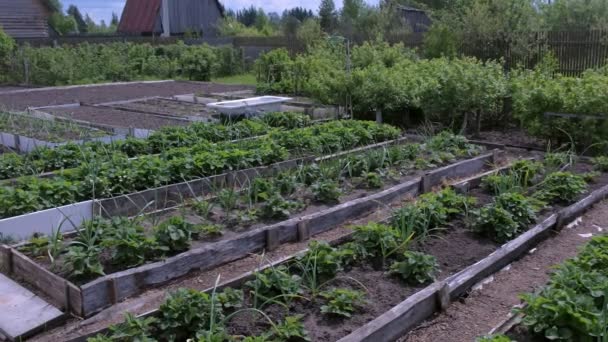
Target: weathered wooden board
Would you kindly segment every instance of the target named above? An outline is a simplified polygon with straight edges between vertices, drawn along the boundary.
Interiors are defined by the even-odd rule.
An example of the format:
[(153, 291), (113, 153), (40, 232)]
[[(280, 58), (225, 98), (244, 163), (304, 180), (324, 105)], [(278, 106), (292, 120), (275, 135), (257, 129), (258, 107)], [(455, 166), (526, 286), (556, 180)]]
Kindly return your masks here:
[(66, 311), (72, 309), (76, 314), (80, 314), (78, 307), (68, 308), (67, 304), (70, 301), (66, 297), (67, 290), (69, 282), (62, 278), (48, 271), (21, 253), (13, 249), (12, 252), (12, 269), (13, 273), (45, 294), (50, 303), (60, 309)]
[(573, 205), (567, 207), (560, 210), (557, 222), (557, 229), (561, 228), (567, 223), (572, 221), (579, 216), (585, 211), (592, 205), (608, 197), (608, 185), (593, 192), (589, 195), (584, 198)]
[(547, 218), (542, 222), (513, 240), (505, 244), (500, 248), (485, 258), (448, 278), (446, 281), (448, 287), (451, 300), (455, 300), (463, 294), (475, 284), (506, 266), (517, 259), (531, 248), (550, 234), (557, 220), (557, 214), (553, 214)]
[[(495, 154), (494, 153), (484, 154), (475, 158), (462, 161), (437, 169), (428, 173), (424, 177), (429, 185), (425, 185), (425, 187), (429, 186), (432, 187), (440, 184), (445, 180), (449, 178), (457, 178), (469, 176), (481, 170), (488, 165), (495, 162), (494, 158)], [(424, 189), (428, 191), (429, 189)]]
[(12, 341), (19, 341), (29, 336), (43, 328), (51, 324), (56, 323), (64, 317), (63, 313), (56, 308), (17, 283), (0, 273), (0, 332)]

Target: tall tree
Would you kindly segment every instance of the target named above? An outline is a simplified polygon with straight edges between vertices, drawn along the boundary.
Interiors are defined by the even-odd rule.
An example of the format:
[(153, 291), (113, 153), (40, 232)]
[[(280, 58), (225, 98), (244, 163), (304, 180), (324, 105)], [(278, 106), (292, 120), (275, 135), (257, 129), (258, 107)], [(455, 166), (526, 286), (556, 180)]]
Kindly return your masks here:
[(117, 27), (119, 23), (119, 19), (117, 14), (114, 12), (112, 12), (111, 26), (115, 26)]
[(322, 29), (326, 32), (332, 32), (335, 28), (337, 20), (337, 14), (335, 4), (333, 0), (322, 0), (319, 9), (320, 25)]
[(77, 26), (78, 32), (82, 34), (88, 32), (88, 29), (87, 24), (77, 6), (73, 5), (70, 5), (67, 10), (67, 14), (73, 17), (75, 21)]
[(302, 7), (294, 7), (294, 8), (286, 10), (283, 12), (283, 16), (284, 20), (285, 18), (290, 16), (295, 18), (299, 21), (302, 22), (309, 18), (315, 17), (314, 16), (313, 12)]
[(253, 5), (248, 8), (245, 8), (241, 10), (237, 11), (236, 16), (237, 20), (247, 27), (250, 27), (254, 25), (257, 17), (258, 15), (258, 9), (256, 9)]
[(344, 0), (341, 16), (344, 21), (355, 21), (359, 17), (360, 13), (364, 6), (363, 0)]

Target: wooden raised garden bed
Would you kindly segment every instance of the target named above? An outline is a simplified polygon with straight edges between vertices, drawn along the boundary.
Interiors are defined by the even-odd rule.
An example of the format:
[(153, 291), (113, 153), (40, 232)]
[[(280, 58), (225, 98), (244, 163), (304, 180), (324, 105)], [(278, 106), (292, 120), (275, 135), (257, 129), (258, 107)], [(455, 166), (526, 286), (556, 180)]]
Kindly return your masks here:
[[(50, 272), (15, 249), (7, 246), (3, 247), (3, 265), (10, 274), (22, 279), (46, 295), (51, 303), (78, 316), (87, 317), (123, 299), (140, 293), (151, 286), (160, 285), (196, 269), (209, 269), (265, 249), (272, 249), (281, 244), (296, 241), (304, 240), (371, 211), (398, 198), (410, 197), (443, 183), (446, 179), (466, 177), (482, 171), (490, 164), (495, 163), (496, 151), (437, 169), (424, 175), (368, 196), (350, 201), (315, 213), (296, 217), (274, 224), (255, 229), (218, 242), (208, 244), (168, 258), (164, 260), (104, 276), (79, 286)], [(28, 265), (26, 269), (21, 265)]]

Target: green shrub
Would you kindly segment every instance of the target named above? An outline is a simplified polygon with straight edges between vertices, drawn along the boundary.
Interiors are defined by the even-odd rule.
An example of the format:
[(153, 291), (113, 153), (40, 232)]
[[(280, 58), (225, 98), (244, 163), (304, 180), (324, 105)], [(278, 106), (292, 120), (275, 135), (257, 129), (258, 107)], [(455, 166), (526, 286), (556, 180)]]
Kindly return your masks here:
[(399, 261), (395, 261), (390, 267), (389, 274), (397, 275), (409, 284), (416, 285), (421, 285), (433, 281), (435, 273), (438, 271), (438, 266), (435, 256), (429, 255), (420, 252), (408, 251), (401, 256)]
[(190, 80), (201, 81), (210, 81), (214, 70), (216, 68), (217, 58), (212, 49), (206, 45), (201, 45), (203, 46), (191, 47), (184, 52), (180, 59), (182, 71)]
[(103, 267), (100, 260), (101, 252), (101, 248), (94, 246), (90, 246), (86, 247), (78, 245), (73, 245), (69, 247), (65, 256), (65, 264), (71, 278), (80, 279), (85, 279), (97, 276), (101, 276), (105, 275)]

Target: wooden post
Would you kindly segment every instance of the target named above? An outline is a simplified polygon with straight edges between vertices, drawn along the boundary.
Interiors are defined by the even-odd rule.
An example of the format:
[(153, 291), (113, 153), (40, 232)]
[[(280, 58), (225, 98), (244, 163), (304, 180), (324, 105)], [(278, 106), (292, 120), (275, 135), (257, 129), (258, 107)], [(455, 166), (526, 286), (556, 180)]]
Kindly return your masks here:
[(421, 186), (420, 190), (421, 194), (427, 193), (427, 192), (431, 191), (432, 187), (431, 180), (428, 173), (424, 175), (423, 175), (421, 179)]
[(118, 301), (118, 293), (115, 278), (110, 278), (108, 281), (108, 287), (109, 299), (112, 304), (116, 304)]
[(266, 250), (268, 251), (272, 251), (277, 249), (280, 245), (279, 235), (279, 231), (276, 229), (270, 229), (266, 230)]
[(306, 241), (310, 239), (311, 233), (309, 227), (309, 221), (305, 220), (307, 221), (300, 221), (297, 226), (298, 238), (298, 242)]
[(383, 122), (383, 118), (381, 109), (377, 109), (376, 112), (376, 123), (381, 123)]
[(65, 298), (64, 311), (67, 315), (68, 314), (71, 312), (70, 299), (70, 290), (69, 283), (66, 279), (65, 284)]
[(11, 247), (5, 245), (1, 245), (0, 248), (0, 271), (3, 271), (5, 274), (10, 275), (13, 273), (13, 268), (12, 251)]
[(443, 283), (443, 284), (438, 292), (437, 291), (438, 300), (437, 302), (441, 311), (446, 311), (449, 306), (451, 302), (450, 297), (450, 292), (449, 287), (447, 283)]

